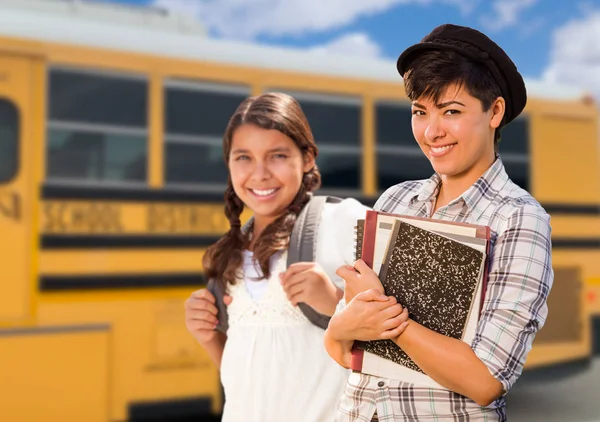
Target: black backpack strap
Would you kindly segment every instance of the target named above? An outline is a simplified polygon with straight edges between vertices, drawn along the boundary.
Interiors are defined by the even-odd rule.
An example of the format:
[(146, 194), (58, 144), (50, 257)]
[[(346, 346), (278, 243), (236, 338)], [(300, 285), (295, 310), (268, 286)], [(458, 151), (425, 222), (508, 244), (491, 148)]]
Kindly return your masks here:
[[(329, 196), (313, 196), (301, 211), (297, 219), (291, 235), (288, 251), (287, 264), (288, 267), (295, 262), (313, 262), (315, 258), (316, 242), (323, 208), (326, 202), (333, 203), (341, 202), (340, 198)], [(310, 322), (323, 329), (327, 328), (330, 318), (331, 317), (321, 314), (305, 303), (298, 303), (300, 309)]]
[[(209, 291), (215, 298), (215, 304), (217, 308), (218, 312), (217, 316), (218, 322), (216, 330), (226, 334), (228, 327), (228, 315), (227, 306), (224, 302), (224, 297), (227, 293), (216, 279), (210, 279), (206, 287)], [(253, 217), (242, 227), (242, 232), (246, 232), (252, 225)]]
[(225, 293), (223, 289), (218, 282), (214, 279), (210, 279), (206, 287), (209, 291), (215, 298), (215, 305), (218, 311), (217, 317), (218, 319), (218, 323), (215, 329), (218, 331), (226, 334), (228, 329), (228, 314), (227, 307), (224, 302)]

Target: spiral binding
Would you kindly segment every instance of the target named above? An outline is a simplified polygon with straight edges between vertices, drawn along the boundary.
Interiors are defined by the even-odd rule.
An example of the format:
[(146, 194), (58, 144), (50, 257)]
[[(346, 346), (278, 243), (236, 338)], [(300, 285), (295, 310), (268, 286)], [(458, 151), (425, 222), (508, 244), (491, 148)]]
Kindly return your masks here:
[(355, 260), (361, 259), (362, 257), (363, 236), (364, 232), (364, 227), (365, 219), (359, 219), (356, 226), (354, 226), (354, 242)]

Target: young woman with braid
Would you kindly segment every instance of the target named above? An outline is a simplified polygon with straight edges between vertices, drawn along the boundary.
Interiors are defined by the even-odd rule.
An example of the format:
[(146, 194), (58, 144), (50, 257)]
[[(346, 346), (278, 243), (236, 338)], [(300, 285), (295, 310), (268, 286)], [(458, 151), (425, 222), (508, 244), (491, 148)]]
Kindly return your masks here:
[[(353, 262), (353, 228), (357, 219), (364, 217), (366, 208), (354, 199), (325, 204), (319, 221), (314, 254), (317, 262), (296, 262), (287, 269), (286, 258), (291, 234), (298, 215), (320, 185), (321, 177), (315, 161), (318, 153), (309, 125), (298, 103), (290, 95), (270, 93), (244, 100), (230, 120), (223, 141), (223, 149), (229, 172), (225, 210), (231, 229), (215, 244), (208, 249), (203, 261), (207, 276), (220, 284), (227, 293), (228, 328), (225, 334), (217, 329), (218, 314), (214, 296), (206, 289), (195, 291), (186, 303), (186, 326), (220, 367), (225, 396), (223, 421), (331, 421), (349, 373), (329, 357), (324, 348), (324, 330), (312, 324), (296, 305), (303, 302), (322, 314), (332, 316), (342, 296), (343, 281), (334, 273), (337, 267)], [(249, 225), (241, 227), (240, 215), (246, 206), (254, 213)], [(390, 300), (385, 303), (391, 316), (396, 317), (402, 311)]]

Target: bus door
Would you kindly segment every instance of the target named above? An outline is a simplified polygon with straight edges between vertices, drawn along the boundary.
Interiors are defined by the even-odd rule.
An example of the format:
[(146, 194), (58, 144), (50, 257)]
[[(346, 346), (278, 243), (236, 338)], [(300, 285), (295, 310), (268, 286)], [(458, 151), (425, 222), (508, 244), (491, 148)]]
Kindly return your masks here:
[(32, 208), (33, 192), (31, 171), (33, 158), (31, 118), (32, 98), (33, 59), (0, 53), (0, 326), (10, 326), (31, 317), (32, 303), (32, 278), (33, 274), (31, 258), (34, 246), (32, 234), (33, 222)]

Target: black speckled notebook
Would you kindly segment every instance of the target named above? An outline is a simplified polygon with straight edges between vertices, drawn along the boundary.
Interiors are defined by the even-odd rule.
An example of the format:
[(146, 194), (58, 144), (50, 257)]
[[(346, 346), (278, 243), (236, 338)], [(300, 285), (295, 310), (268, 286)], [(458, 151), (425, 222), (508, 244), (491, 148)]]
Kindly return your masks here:
[[(461, 339), (471, 312), (478, 312), (475, 295), (485, 262), (485, 254), (469, 246), (444, 236), (425, 230), (404, 222), (396, 221), (380, 273), (380, 278), (387, 295), (393, 296), (409, 310), (410, 318), (426, 327), (446, 336)], [(402, 349), (390, 340), (358, 342), (359, 348), (417, 371), (423, 372)]]

